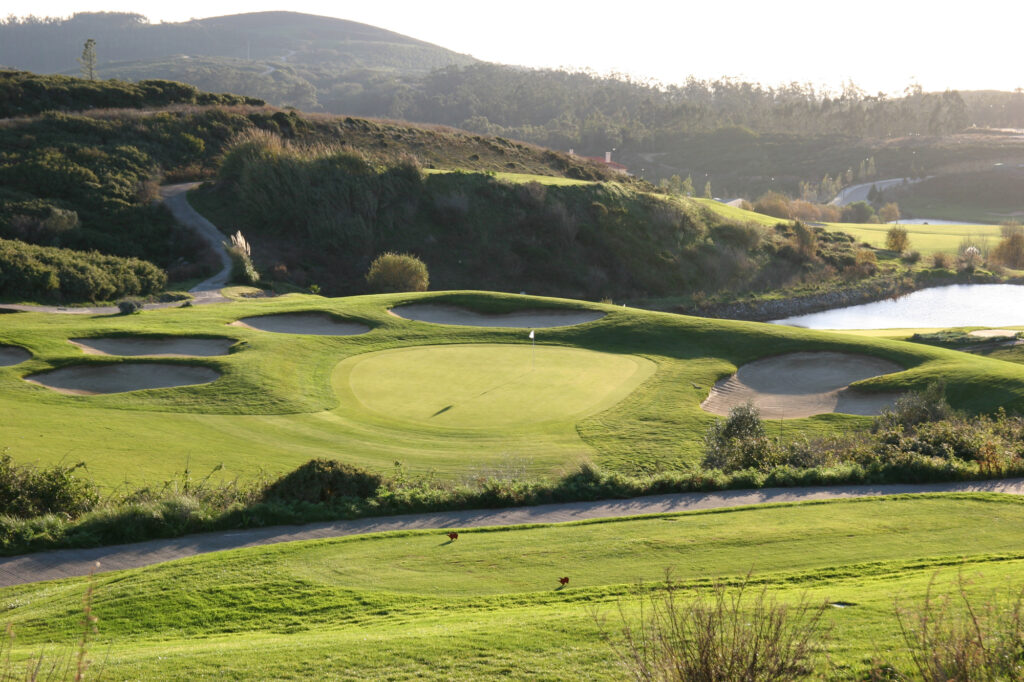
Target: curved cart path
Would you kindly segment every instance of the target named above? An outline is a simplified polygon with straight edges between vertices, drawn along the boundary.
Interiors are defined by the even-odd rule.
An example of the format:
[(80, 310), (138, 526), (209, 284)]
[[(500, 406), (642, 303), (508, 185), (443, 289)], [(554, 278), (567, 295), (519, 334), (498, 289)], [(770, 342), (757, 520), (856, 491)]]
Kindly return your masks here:
[(319, 539), (396, 530), (469, 528), (537, 523), (551, 523), (786, 502), (838, 499), (897, 494), (939, 492), (994, 492), (1024, 495), (1024, 478), (976, 482), (927, 484), (897, 484), (766, 489), (648, 496), (624, 500), (554, 504), (517, 508), (429, 513), (310, 524), (215, 532), (101, 548), (56, 550), (0, 559), (0, 586), (4, 586), (86, 575), (100, 562), (99, 572), (135, 568), (211, 552), (301, 540)]
[[(193, 287), (189, 291), (193, 296), (192, 305), (232, 301), (218, 292), (227, 285), (231, 270), (231, 261), (224, 244), (224, 235), (209, 221), (193, 209), (186, 199), (187, 192), (200, 184), (196, 182), (160, 186), (161, 199), (181, 225), (197, 231), (212, 251), (217, 254), (221, 268), (216, 274)], [(70, 314), (119, 314), (117, 306), (74, 307), (10, 304), (0, 304), (0, 309), (13, 310), (25, 312), (40, 312)], [(185, 301), (175, 301), (164, 303), (151, 303), (143, 305), (146, 310), (181, 306)]]

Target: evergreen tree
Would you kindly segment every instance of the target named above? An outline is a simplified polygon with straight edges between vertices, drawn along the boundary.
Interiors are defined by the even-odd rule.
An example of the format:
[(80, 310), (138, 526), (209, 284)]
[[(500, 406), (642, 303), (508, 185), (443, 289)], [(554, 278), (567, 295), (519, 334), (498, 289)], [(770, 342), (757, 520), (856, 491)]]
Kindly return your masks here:
[(94, 39), (90, 38), (85, 41), (82, 56), (78, 59), (83, 78), (92, 81), (96, 80), (96, 74), (97, 60), (95, 48), (96, 42)]

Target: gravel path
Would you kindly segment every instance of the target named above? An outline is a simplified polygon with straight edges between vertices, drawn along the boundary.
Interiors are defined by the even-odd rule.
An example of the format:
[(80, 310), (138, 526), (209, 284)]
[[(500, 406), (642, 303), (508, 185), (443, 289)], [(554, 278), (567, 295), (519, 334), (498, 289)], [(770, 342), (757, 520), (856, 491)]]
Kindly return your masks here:
[(170, 540), (164, 539), (103, 548), (57, 550), (0, 559), (0, 585), (4, 586), (86, 575), (100, 562), (100, 572), (135, 568), (211, 552), (300, 540), (318, 539), (395, 530), (467, 528), (535, 523), (550, 523), (763, 504), (930, 492), (994, 492), (1024, 495), (1024, 478), (991, 481), (910, 485), (902, 484), (789, 488), (662, 495), (620, 500), (558, 504), (495, 510), (480, 510), (417, 514), (333, 522), (198, 534)]
[[(186, 199), (187, 192), (199, 185), (199, 182), (160, 186), (162, 200), (179, 223), (198, 232), (213, 251), (217, 253), (222, 269), (211, 277), (198, 284), (188, 291), (193, 295), (192, 304), (222, 303), (232, 301), (218, 293), (226, 285), (231, 272), (231, 260), (223, 244), (225, 237), (214, 225), (193, 209)], [(0, 304), (0, 309), (28, 312), (93, 315), (118, 314), (120, 310), (115, 306), (77, 307), (12, 304)], [(182, 306), (183, 300), (163, 303), (149, 303), (144, 305), (145, 310)]]

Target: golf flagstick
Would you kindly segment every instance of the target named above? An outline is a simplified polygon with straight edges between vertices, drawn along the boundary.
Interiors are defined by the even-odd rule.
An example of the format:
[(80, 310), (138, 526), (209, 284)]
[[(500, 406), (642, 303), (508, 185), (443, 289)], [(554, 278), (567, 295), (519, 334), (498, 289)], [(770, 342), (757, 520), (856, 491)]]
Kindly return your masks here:
[(529, 337), (531, 341), (531, 349), (532, 347), (531, 356), (531, 370), (535, 368), (535, 330), (530, 330)]

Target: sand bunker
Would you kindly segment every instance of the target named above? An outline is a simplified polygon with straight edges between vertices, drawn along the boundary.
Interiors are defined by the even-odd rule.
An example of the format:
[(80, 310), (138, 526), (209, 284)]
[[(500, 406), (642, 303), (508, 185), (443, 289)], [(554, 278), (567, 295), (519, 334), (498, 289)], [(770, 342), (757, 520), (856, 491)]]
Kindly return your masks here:
[(19, 346), (12, 346), (0, 345), (0, 366), (6, 366), (15, 365), (31, 358), (31, 353), (25, 349)]
[(829, 352), (800, 352), (763, 359), (744, 365), (732, 376), (717, 382), (702, 405), (703, 410), (725, 417), (732, 408), (750, 401), (758, 408), (765, 419), (797, 418), (830, 413), (861, 415), (876, 415), (894, 403), (900, 394), (860, 392), (848, 386), (853, 382), (903, 370), (900, 366), (888, 361), (869, 356)]
[(26, 381), (42, 385), (62, 393), (77, 395), (88, 395), (118, 393), (145, 389), (166, 388), (214, 382), (221, 375), (216, 371), (206, 367), (153, 363), (127, 363), (104, 365), (79, 365), (66, 367), (25, 377)]
[(138, 336), (130, 337), (79, 338), (71, 339), (68, 341), (83, 350), (86, 354), (97, 355), (187, 357), (204, 357), (224, 355), (236, 341), (229, 338), (205, 338), (162, 336)]
[(1016, 337), (1020, 330), (998, 329), (984, 329), (982, 330), (976, 330), (969, 333), (970, 336), (986, 338), (1005, 337)]
[(311, 335), (345, 336), (362, 334), (370, 331), (370, 327), (361, 323), (344, 321), (325, 313), (284, 313), (243, 318), (231, 324), (269, 332)]
[(544, 328), (576, 325), (603, 318), (607, 313), (592, 310), (546, 309), (525, 310), (499, 314), (486, 314), (459, 307), (439, 304), (411, 304), (393, 308), (389, 312), (395, 316), (410, 320), (441, 324), (467, 326), (522, 328)]

